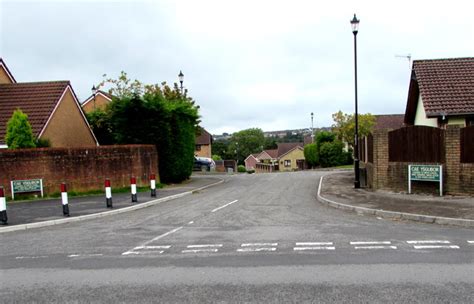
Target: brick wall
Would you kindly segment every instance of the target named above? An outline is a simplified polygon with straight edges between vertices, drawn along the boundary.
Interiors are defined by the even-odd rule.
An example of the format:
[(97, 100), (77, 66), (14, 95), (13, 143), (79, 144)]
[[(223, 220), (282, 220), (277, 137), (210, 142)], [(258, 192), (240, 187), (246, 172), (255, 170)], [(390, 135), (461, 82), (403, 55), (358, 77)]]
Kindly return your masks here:
[[(415, 164), (443, 165), (443, 188), (445, 193), (453, 194), (470, 195), (474, 195), (474, 163), (461, 163), (460, 154), (460, 126), (450, 125), (446, 128), (445, 139), (445, 148), (446, 163), (400, 162), (389, 162), (389, 152), (388, 132), (391, 130), (376, 130), (373, 134), (373, 162), (361, 163), (367, 169), (367, 186), (374, 189), (383, 189), (400, 192), (408, 192), (408, 164)], [(424, 193), (439, 194), (439, 184), (435, 182), (430, 182), (412, 181), (412, 193)]]
[(68, 191), (82, 191), (103, 189), (105, 178), (110, 178), (112, 187), (126, 187), (130, 185), (130, 176), (134, 175), (137, 179), (138, 186), (148, 185), (150, 173), (155, 173), (158, 180), (158, 158), (156, 147), (152, 145), (122, 145), (118, 146), (107, 146), (84, 148), (52, 148), (9, 150), (0, 150), (0, 185), (4, 186), (7, 194), (11, 195), (10, 180), (31, 179), (43, 178), (44, 193), (51, 193), (58, 192), (60, 183), (64, 181), (68, 184)]

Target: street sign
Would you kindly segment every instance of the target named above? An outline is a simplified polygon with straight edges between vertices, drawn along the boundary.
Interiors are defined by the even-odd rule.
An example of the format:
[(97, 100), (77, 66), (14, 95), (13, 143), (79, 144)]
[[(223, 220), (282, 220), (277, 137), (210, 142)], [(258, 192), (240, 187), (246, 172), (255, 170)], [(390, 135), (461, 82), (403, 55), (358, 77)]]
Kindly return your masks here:
[(11, 181), (11, 186), (12, 198), (14, 201), (14, 193), (18, 193), (37, 192), (41, 192), (41, 196), (43, 197), (43, 186), (42, 179), (33, 179), (29, 180), (15, 180)]
[(420, 181), (424, 181), (439, 182), (440, 196), (442, 196), (442, 189), (443, 191), (442, 184), (443, 184), (442, 165), (408, 165), (408, 193), (411, 194), (411, 181), (413, 180)]

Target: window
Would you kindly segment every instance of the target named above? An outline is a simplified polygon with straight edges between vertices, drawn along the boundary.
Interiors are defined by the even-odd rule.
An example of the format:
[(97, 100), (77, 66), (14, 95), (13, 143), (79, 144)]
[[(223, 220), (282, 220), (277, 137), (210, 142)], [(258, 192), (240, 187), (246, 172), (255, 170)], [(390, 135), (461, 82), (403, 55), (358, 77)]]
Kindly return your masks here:
[(287, 167), (291, 167), (291, 160), (284, 160), (284, 166)]
[(195, 151), (201, 151), (201, 145), (195, 145)]

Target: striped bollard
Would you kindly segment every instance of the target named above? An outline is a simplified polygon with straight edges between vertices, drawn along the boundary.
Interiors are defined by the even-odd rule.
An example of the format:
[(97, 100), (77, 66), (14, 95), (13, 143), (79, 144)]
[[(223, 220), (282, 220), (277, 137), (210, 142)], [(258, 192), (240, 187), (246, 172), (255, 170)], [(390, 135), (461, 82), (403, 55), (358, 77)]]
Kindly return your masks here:
[(106, 201), (106, 207), (109, 208), (113, 208), (112, 197), (111, 186), (110, 179), (106, 179), (105, 181), (105, 185)]
[(151, 174), (150, 177), (151, 196), (152, 197), (156, 197), (156, 179), (155, 174)]
[(4, 193), (4, 189), (3, 186), (0, 186), (0, 220), (3, 225), (7, 225), (8, 224), (8, 220), (6, 208), (6, 201)]
[(131, 199), (132, 203), (135, 202), (137, 202), (137, 191), (136, 182), (136, 178), (132, 176), (130, 180), (131, 184)]
[(63, 211), (63, 215), (65, 216), (69, 216), (68, 198), (66, 183), (62, 182), (60, 187), (61, 191), (62, 205)]

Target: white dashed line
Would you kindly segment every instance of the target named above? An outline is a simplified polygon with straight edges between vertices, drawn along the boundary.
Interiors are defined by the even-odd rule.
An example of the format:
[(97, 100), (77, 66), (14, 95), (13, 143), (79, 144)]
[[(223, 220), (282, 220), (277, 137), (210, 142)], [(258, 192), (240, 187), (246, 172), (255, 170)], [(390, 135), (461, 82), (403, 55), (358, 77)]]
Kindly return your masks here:
[(237, 249), (237, 252), (253, 252), (270, 251), (276, 251), (276, 248), (272, 247), (268, 247), (266, 248), (241, 248)]
[(238, 202), (238, 200), (235, 200), (222, 206), (214, 209), (211, 211), (213, 213), (230, 205), (236, 202)]
[(460, 247), (456, 245), (415, 245), (414, 248), (417, 249), (459, 249)]
[(210, 249), (195, 249), (183, 250), (182, 253), (201, 253), (214, 252), (218, 252), (218, 249), (216, 248), (212, 248)]
[(90, 257), (103, 256), (103, 254), (72, 254), (70, 255), (67, 256), (71, 258), (76, 257)]
[(245, 243), (240, 245), (242, 246), (240, 247), (244, 247), (261, 246), (278, 246), (278, 243)]
[(187, 248), (208, 248), (217, 247), (221, 247), (224, 245), (220, 244), (205, 244), (201, 245), (188, 245)]
[(296, 251), (300, 251), (317, 250), (335, 250), (335, 247), (327, 246), (319, 246), (317, 247), (294, 247), (293, 250)]
[(168, 249), (172, 246), (168, 245), (163, 245), (159, 246), (138, 246), (133, 249), (133, 250), (146, 249)]
[(444, 240), (411, 240), (406, 242), (409, 244), (450, 244), (450, 241)]
[(354, 249), (365, 249), (369, 250), (374, 249), (392, 249), (396, 250), (398, 248), (395, 246), (355, 246)]
[(190, 225), (194, 223), (194, 221), (190, 221), (189, 223), (188, 221), (188, 225)]
[(19, 256), (15, 257), (15, 259), (35, 259), (48, 258), (48, 256)]
[(326, 246), (333, 245), (333, 242), (296, 242), (295, 245), (298, 246)]
[(351, 245), (390, 245), (391, 243), (391, 241), (357, 241), (353, 242), (350, 242)]
[(468, 240), (467, 243), (472, 244), (474, 244), (474, 240), (472, 241), (473, 240)]

